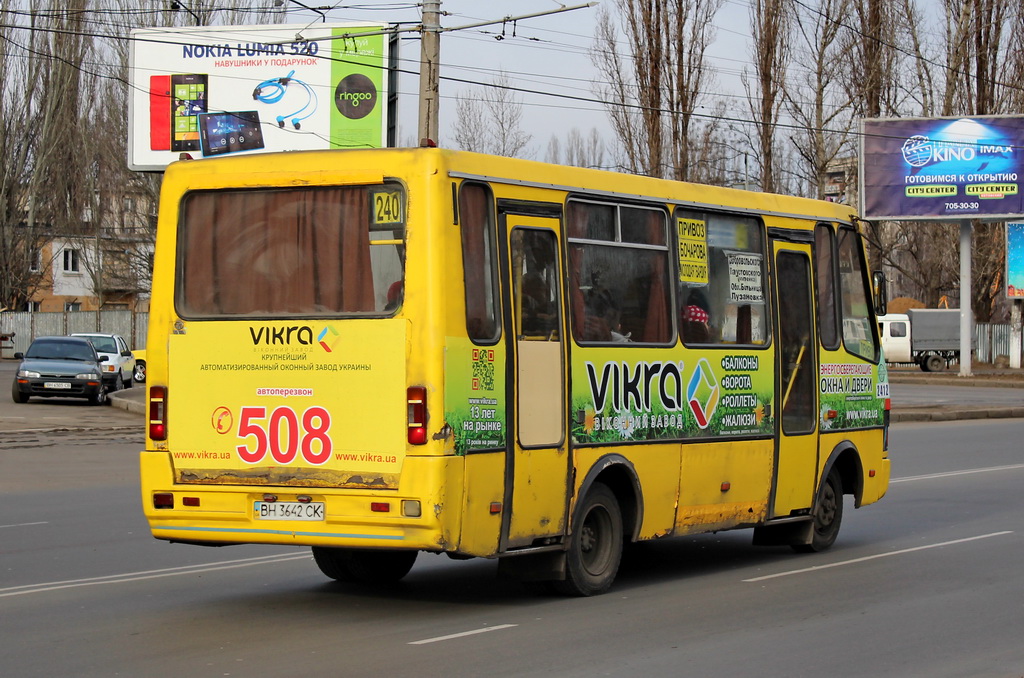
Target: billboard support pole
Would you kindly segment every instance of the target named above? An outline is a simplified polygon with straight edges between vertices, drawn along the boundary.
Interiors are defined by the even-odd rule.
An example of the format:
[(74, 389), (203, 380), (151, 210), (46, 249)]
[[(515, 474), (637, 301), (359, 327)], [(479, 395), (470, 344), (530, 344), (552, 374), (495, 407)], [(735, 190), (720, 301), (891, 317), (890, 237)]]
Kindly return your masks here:
[(1011, 308), (1011, 336), (1009, 362), (1009, 367), (1016, 369), (1021, 369), (1022, 337), (1022, 305), (1024, 305), (1024, 301), (1018, 299), (1014, 299)]
[(972, 301), (972, 272), (971, 268), (972, 226), (971, 220), (965, 219), (960, 221), (960, 239), (959, 243), (960, 255), (960, 366), (959, 377), (972, 377), (972, 358), (971, 351), (973, 326)]

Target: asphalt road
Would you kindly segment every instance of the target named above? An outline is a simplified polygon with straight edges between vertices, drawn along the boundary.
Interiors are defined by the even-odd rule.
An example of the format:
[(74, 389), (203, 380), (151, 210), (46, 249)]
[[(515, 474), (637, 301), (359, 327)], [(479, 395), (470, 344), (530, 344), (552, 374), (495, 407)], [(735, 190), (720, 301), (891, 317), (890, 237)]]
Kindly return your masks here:
[[(556, 598), (516, 582), (498, 580), (494, 561), (454, 561), (425, 554), (401, 584), (382, 589), (347, 586), (325, 580), (305, 549), (248, 546), (211, 549), (158, 542), (150, 537), (139, 507), (137, 458), (142, 430), (120, 427), (2, 432), (0, 443), (0, 674), (17, 678), (64, 676), (426, 676), (821, 676), (1024, 677), (1024, 645), (1020, 641), (1024, 593), (1019, 565), (1024, 560), (1022, 420), (897, 424), (892, 429), (893, 482), (882, 502), (855, 511), (850, 503), (836, 547), (822, 554), (797, 555), (784, 548), (754, 548), (748, 530), (665, 540), (631, 550), (612, 592), (592, 599)], [(68, 407), (69, 417), (92, 411)], [(60, 406), (30, 403), (30, 409)], [(94, 408), (114, 417), (116, 409)]]

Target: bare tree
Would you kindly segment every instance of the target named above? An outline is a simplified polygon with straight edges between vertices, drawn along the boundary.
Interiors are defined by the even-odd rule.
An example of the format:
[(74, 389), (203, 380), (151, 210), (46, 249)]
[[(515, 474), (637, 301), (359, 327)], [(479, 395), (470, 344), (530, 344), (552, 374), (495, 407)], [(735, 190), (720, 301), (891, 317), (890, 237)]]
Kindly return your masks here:
[(605, 146), (597, 129), (593, 127), (588, 135), (584, 135), (578, 128), (573, 127), (565, 138), (564, 153), (561, 139), (554, 134), (549, 141), (546, 160), (553, 163), (584, 167), (599, 168), (604, 165)]
[[(37, 229), (31, 228), (24, 220), (24, 187), (27, 181), (35, 137), (24, 132), (34, 126), (35, 109), (32, 104), (37, 83), (32, 61), (26, 58), (27, 51), (15, 38), (18, 28), (6, 23), (0, 26), (0, 41), (3, 45), (3, 53), (0, 59), (0, 145), (5, 151), (0, 155), (0, 309), (20, 307), (28, 300), (39, 282), (38, 253), (42, 245), (42, 239)], [(11, 2), (3, 0), (0, 7), (6, 18)], [(20, 82), (22, 86), (11, 86)]]
[(463, 150), (484, 153), (490, 150), (489, 127), (482, 102), (467, 91), (463, 91), (457, 96), (456, 105), (456, 122), (454, 129), (456, 146)]
[(751, 19), (753, 74), (744, 79), (746, 89), (755, 128), (754, 146), (757, 152), (761, 190), (774, 193), (777, 189), (777, 175), (779, 168), (776, 157), (777, 149), (776, 131), (783, 100), (783, 86), (790, 49), (790, 30), (792, 14), (791, 0), (752, 0), (750, 12)]
[(842, 154), (852, 154), (852, 132), (851, 99), (839, 82), (835, 64), (844, 61), (845, 47), (840, 39), (841, 27), (849, 21), (850, 0), (820, 0), (814, 12), (796, 12), (793, 51), (797, 62), (803, 65), (788, 83), (783, 93), (789, 113), (801, 130), (790, 137), (799, 160), (794, 165), (796, 177), (809, 188), (810, 196), (824, 200), (829, 166)]
[(714, 19), (724, 0), (618, 0), (625, 41), (631, 49), (630, 59), (624, 61), (618, 50), (618, 34), (611, 12), (601, 9), (591, 58), (603, 76), (603, 83), (596, 88), (601, 99), (611, 102), (609, 115), (624, 152), (624, 162), (626, 170), (652, 176), (691, 180), (702, 171), (695, 166), (694, 151), (702, 131), (695, 112), (707, 98), (711, 82), (705, 59), (706, 50), (714, 37)]
[(533, 137), (522, 129), (523, 104), (511, 86), (511, 81), (507, 74), (501, 72), (492, 82), (491, 86), (482, 97), (476, 97), (469, 90), (458, 94), (456, 108), (455, 143), (460, 149), (510, 157), (525, 157), (527, 146)]

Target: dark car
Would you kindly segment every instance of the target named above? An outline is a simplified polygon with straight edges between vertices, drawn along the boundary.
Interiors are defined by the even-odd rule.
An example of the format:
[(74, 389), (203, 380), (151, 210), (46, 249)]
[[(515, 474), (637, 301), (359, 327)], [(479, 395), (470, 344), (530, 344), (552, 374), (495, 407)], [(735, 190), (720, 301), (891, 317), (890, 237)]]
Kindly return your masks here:
[(89, 339), (78, 337), (54, 337), (38, 337), (31, 344), (26, 353), (16, 353), (15, 358), (22, 360), (12, 387), (12, 398), (17, 403), (25, 403), (32, 397), (67, 397), (87, 398), (92, 405), (107, 404), (107, 390), (103, 383), (101, 363), (105, 359), (98, 355)]

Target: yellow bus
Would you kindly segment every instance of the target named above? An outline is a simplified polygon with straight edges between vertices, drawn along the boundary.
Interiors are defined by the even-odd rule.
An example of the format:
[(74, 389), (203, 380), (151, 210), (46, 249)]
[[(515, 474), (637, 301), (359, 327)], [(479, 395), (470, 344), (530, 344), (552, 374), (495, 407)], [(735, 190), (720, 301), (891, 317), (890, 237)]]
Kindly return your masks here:
[(322, 573), (341, 581), (381, 582), (406, 576), (419, 552), (498, 559), (498, 573), (542, 582), (571, 595), (593, 595), (607, 590), (616, 575), (624, 543), (734, 528), (753, 527), (754, 542), (817, 551), (833, 544), (843, 515), (843, 494), (858, 507), (878, 501), (888, 489), (888, 381), (875, 321), (885, 281), (870, 276), (856, 218), (845, 205), (439, 149), (425, 148), (288, 153), (178, 162), (168, 168), (162, 187), (148, 341), (148, 432), (141, 460), (142, 503), (154, 538), (203, 545), (251, 543), (309, 546)]

